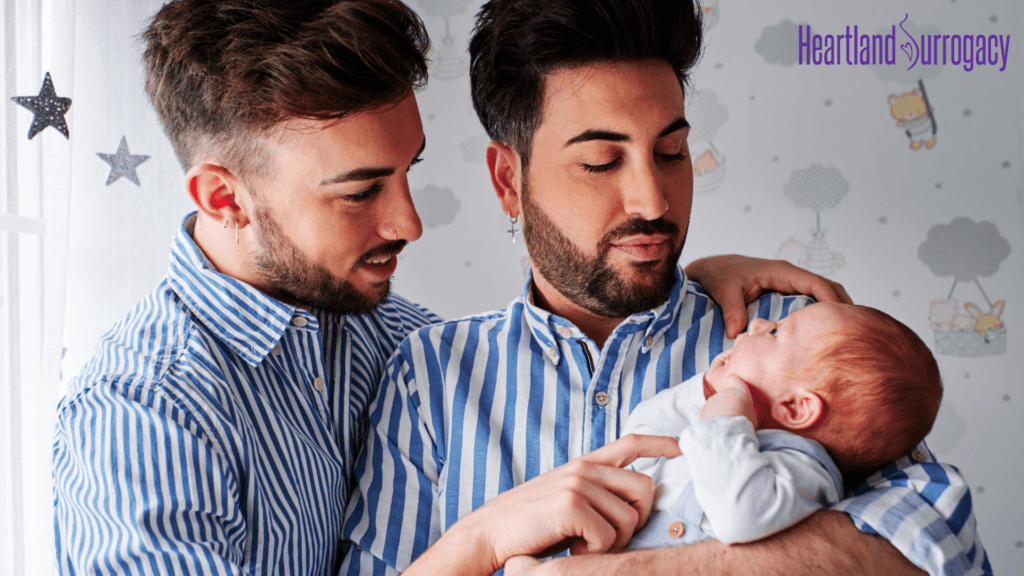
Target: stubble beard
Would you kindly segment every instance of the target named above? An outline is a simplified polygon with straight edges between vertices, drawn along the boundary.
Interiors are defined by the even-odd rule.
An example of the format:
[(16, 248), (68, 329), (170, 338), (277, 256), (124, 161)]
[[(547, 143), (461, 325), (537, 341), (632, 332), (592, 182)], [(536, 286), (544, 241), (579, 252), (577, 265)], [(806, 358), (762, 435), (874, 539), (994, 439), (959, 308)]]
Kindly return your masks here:
[(599, 242), (597, 256), (590, 257), (568, 239), (537, 205), (532, 202), (527, 183), (524, 177), (522, 200), (524, 217), (523, 234), (533, 264), (544, 278), (557, 290), (572, 302), (597, 315), (610, 318), (622, 318), (657, 307), (669, 299), (675, 280), (675, 270), (686, 235), (664, 260), (630, 263), (635, 271), (647, 273), (647, 283), (633, 282), (616, 271), (609, 258), (613, 240), (636, 234), (668, 234), (672, 243), (680, 236), (679, 226), (661, 218), (654, 220), (632, 219), (605, 234)]
[[(258, 244), (255, 265), (269, 285), (278, 292), (277, 297), (286, 302), (320, 309), (337, 314), (364, 315), (372, 312), (390, 295), (391, 279), (376, 285), (380, 288), (376, 294), (368, 295), (361, 292), (350, 282), (336, 277), (322, 265), (314, 262), (286, 237), (261, 200), (255, 200), (254, 218), (257, 230)], [(406, 241), (390, 241), (370, 250), (360, 258), (355, 267), (367, 260), (385, 254), (395, 253), (405, 245)]]

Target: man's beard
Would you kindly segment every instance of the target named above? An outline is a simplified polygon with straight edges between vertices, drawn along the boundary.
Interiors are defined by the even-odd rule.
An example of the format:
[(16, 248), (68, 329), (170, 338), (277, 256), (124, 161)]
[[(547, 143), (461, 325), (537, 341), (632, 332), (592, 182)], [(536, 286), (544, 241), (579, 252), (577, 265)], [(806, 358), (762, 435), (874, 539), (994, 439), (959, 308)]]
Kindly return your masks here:
[[(257, 268), (282, 301), (308, 306), (339, 314), (369, 314), (390, 294), (390, 279), (382, 283), (382, 291), (374, 296), (364, 294), (348, 281), (337, 278), (322, 265), (314, 262), (286, 237), (263, 204), (258, 199), (255, 204), (255, 219), (259, 244), (255, 262)], [(384, 243), (363, 254), (356, 263), (354, 269), (371, 259), (398, 252), (407, 242), (403, 240), (392, 240)]]
[(668, 234), (670, 243), (679, 236), (680, 231), (678, 225), (660, 218), (654, 220), (632, 219), (605, 234), (599, 242), (597, 256), (589, 257), (566, 237), (538, 206), (533, 203), (524, 177), (522, 200), (524, 218), (523, 233), (533, 265), (552, 286), (574, 303), (597, 315), (610, 318), (622, 318), (657, 307), (668, 299), (675, 281), (675, 268), (686, 238), (662, 261), (633, 262), (629, 265), (636, 271), (646, 271), (661, 265), (662, 270), (654, 272), (650, 282), (633, 282), (616, 272), (609, 260), (609, 253), (615, 240), (637, 234)]

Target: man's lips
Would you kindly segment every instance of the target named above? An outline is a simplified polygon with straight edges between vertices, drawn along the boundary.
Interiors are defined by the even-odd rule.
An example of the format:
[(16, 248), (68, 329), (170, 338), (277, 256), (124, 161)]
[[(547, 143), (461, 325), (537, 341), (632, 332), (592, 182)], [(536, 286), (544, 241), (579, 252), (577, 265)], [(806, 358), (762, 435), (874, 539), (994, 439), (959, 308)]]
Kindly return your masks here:
[(617, 240), (612, 243), (612, 247), (642, 260), (653, 260), (661, 257), (668, 248), (668, 242), (669, 236), (664, 234), (657, 234), (655, 235), (635, 235), (621, 240)]
[(393, 241), (381, 245), (365, 253), (356, 263), (355, 268), (363, 266), (377, 267), (388, 266), (394, 257), (398, 255), (404, 248), (407, 242), (401, 241)]

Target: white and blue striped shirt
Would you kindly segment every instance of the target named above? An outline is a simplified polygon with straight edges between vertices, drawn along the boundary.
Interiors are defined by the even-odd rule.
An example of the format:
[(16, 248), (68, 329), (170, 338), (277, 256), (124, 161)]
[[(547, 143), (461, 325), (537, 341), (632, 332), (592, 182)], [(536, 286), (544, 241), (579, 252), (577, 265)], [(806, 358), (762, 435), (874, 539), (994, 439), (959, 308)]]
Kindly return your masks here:
[(353, 464), (367, 433), (365, 406), (375, 395), (386, 360), (409, 332), (440, 319), (395, 295), (367, 316), (346, 316), (295, 308), (214, 270), (191, 238), (195, 215), (188, 216), (176, 236), (167, 277), (100, 340), (96, 355), (71, 384), (59, 406), (54, 451), (56, 561), (61, 574), (333, 574), (340, 560), (340, 531), (353, 477)]
[[(346, 512), (344, 535), (355, 544), (342, 566), (342, 574), (394, 574), (405, 569), (451, 525), (498, 494), (617, 439), (632, 409), (641, 401), (708, 368), (711, 359), (729, 345), (721, 312), (695, 282), (686, 281), (680, 269), (668, 302), (653, 310), (631, 316), (616, 328), (600, 349), (569, 321), (534, 306), (530, 300), (531, 280), (507, 309), (453, 321), (418, 330), (402, 343), (387, 365), (379, 394), (370, 407), (371, 432), (356, 469), (359, 483)], [(914, 562), (938, 575), (991, 572), (976, 532), (968, 487), (951, 467), (943, 467), (930, 463), (920, 464), (904, 458), (858, 489), (860, 495), (845, 504), (860, 529), (886, 535)], [(750, 316), (776, 320), (810, 302), (806, 297), (769, 294), (749, 305)], [(942, 474), (924, 471), (930, 466), (941, 468)], [(909, 491), (894, 492), (896, 485), (909, 486)]]

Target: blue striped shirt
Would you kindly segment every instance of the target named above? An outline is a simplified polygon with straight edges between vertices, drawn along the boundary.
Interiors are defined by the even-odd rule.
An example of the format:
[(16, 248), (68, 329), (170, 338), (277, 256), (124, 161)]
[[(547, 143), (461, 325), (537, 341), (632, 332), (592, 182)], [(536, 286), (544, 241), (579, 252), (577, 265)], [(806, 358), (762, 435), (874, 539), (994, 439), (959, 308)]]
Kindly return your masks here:
[(341, 525), (352, 483), (355, 458), (367, 435), (366, 406), (376, 392), (386, 360), (409, 332), (440, 319), (395, 295), (368, 316), (346, 316), (288, 306), (246, 284), (216, 272), (191, 238), (195, 215), (188, 216), (176, 236), (167, 277), (101, 339), (95, 356), (70, 385), (58, 408), (54, 450), (56, 564), (62, 574), (333, 574), (339, 561)]
[[(573, 324), (531, 304), (529, 280), (523, 293), (504, 310), (461, 319), (418, 330), (402, 343), (387, 365), (379, 395), (370, 407), (371, 433), (357, 467), (359, 484), (346, 513), (344, 535), (356, 545), (341, 567), (344, 574), (393, 574), (406, 568), (451, 525), (498, 494), (617, 439), (632, 409), (641, 401), (700, 372), (731, 342), (726, 336), (721, 312), (696, 283), (686, 281), (680, 269), (668, 302), (653, 310), (631, 316), (618, 326), (600, 349)], [(887, 484), (902, 475), (918, 476), (925, 465), (905, 459), (890, 466), (847, 507), (860, 529), (886, 534), (879, 522), (891, 522), (910, 547), (896, 545), (921, 567), (932, 568), (936, 565), (921, 558), (969, 558), (977, 570), (988, 563), (975, 533), (969, 491), (952, 467), (910, 486), (912, 494), (930, 494), (926, 503), (917, 503), (915, 510), (933, 514), (925, 523), (923, 514), (893, 512), (903, 504)], [(750, 316), (776, 320), (810, 302), (806, 297), (768, 294), (749, 305)], [(953, 539), (936, 540), (933, 519), (948, 526)], [(849, 506), (882, 497), (880, 505)], [(924, 551), (924, 555), (907, 553), (912, 548)], [(960, 569), (950, 574), (975, 573)]]

